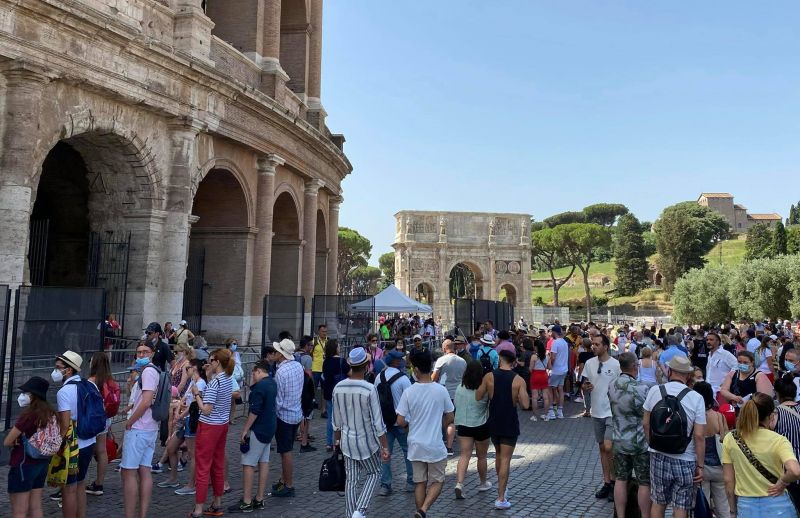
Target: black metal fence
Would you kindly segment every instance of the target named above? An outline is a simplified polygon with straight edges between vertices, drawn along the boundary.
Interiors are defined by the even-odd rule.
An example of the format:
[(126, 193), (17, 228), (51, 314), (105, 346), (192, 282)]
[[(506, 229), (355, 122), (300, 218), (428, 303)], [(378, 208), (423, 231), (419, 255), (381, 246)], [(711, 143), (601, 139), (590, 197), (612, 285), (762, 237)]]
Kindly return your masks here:
[[(4, 375), (1, 379), (0, 415), (4, 417), (6, 428), (10, 427), (19, 410), (14, 403), (18, 391), (17, 387), (32, 376), (39, 376), (49, 380), (56, 356), (68, 349), (86, 355), (103, 349), (105, 328), (104, 323), (106, 307), (105, 290), (101, 288), (74, 288), (25, 286), (17, 289), (15, 294), (10, 346), (0, 348)], [(51, 403), (55, 403), (55, 390), (50, 390), (49, 397)], [(7, 322), (9, 313), (7, 304), (2, 313)], [(10, 301), (10, 293), (6, 287), (5, 301)]]
[(263, 303), (262, 320), (262, 345), (276, 340), (281, 331), (289, 331), (297, 342), (303, 334), (304, 324), (304, 296), (265, 295)]
[(196, 333), (203, 333), (202, 322), (202, 315), (204, 287), (205, 248), (190, 248), (190, 251), (187, 264), (187, 273), (184, 286), (182, 318), (187, 321), (188, 327)]
[(371, 297), (371, 295), (316, 295), (313, 300), (311, 329), (315, 334), (319, 325), (326, 324), (329, 337), (337, 339), (341, 343), (345, 343), (349, 340), (357, 338), (362, 339), (371, 331), (374, 316), (374, 308), (367, 311), (353, 311), (350, 306)]
[(106, 290), (106, 313), (115, 315), (120, 325), (119, 336), (125, 336), (125, 318), (129, 256), (131, 236), (130, 231), (124, 237), (115, 237), (111, 234), (107, 234), (105, 239), (93, 231), (90, 235), (89, 246), (89, 258), (87, 266), (87, 286), (103, 288)]
[(473, 332), (477, 326), (490, 320), (494, 323), (494, 328), (500, 330), (509, 330), (513, 324), (514, 318), (514, 306), (508, 302), (504, 302), (478, 299), (455, 299), (454, 307), (455, 325), (464, 333), (468, 335)]

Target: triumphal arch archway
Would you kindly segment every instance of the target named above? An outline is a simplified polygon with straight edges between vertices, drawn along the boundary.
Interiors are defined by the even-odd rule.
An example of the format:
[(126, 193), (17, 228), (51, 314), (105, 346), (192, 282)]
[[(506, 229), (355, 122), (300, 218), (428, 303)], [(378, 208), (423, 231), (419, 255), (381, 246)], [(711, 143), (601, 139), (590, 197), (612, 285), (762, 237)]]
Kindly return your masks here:
[(396, 226), (393, 247), (395, 251), (395, 285), (406, 294), (431, 305), (436, 315), (442, 315), (445, 326), (453, 322), (453, 298), (472, 298), (492, 300), (505, 300), (514, 304), (516, 317), (522, 316), (529, 322), (531, 318), (530, 279), (531, 267), (530, 225), (531, 216), (526, 214), (422, 211), (402, 211), (395, 214)]

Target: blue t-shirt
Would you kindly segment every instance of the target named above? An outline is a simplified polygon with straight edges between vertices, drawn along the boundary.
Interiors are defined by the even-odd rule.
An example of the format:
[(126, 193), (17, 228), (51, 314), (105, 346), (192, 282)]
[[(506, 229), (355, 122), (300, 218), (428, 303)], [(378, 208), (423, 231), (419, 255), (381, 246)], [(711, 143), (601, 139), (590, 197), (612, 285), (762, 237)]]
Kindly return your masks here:
[(672, 345), (662, 353), (659, 357), (659, 363), (668, 364), (671, 359), (677, 354), (686, 357), (688, 357), (686, 353), (679, 348), (677, 345)]
[(254, 422), (251, 429), (259, 442), (266, 444), (270, 443), (274, 436), (276, 428), (276, 408), (277, 386), (274, 379), (268, 377), (251, 386), (251, 391), (249, 397), (249, 412), (258, 416)]

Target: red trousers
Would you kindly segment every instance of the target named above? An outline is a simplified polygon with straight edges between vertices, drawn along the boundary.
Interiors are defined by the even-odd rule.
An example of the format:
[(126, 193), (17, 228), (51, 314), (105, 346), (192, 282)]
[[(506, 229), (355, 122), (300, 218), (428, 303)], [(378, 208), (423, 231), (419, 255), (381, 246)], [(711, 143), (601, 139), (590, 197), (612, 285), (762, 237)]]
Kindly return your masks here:
[(225, 448), (228, 429), (228, 424), (220, 425), (212, 425), (199, 422), (195, 440), (195, 475), (196, 495), (195, 503), (204, 504), (207, 498), (209, 479), (210, 477), (214, 495), (220, 497), (224, 495), (224, 480)]

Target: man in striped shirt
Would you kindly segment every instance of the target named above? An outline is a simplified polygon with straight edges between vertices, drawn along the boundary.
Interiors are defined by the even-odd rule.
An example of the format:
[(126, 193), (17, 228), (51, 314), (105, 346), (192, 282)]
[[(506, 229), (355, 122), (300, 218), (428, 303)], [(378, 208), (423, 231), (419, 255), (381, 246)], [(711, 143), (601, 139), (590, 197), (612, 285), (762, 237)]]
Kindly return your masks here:
[[(347, 361), (350, 366), (349, 378), (338, 383), (333, 390), (333, 424), (335, 432), (335, 439), (345, 457), (346, 481), (346, 516), (353, 518), (364, 518), (375, 488), (379, 482), (381, 471), (381, 459), (385, 462), (389, 462), (390, 456), (378, 394), (375, 387), (364, 380), (369, 358), (364, 348), (356, 347), (350, 353)], [(366, 478), (363, 488), (358, 493), (358, 483), (362, 476)]]

